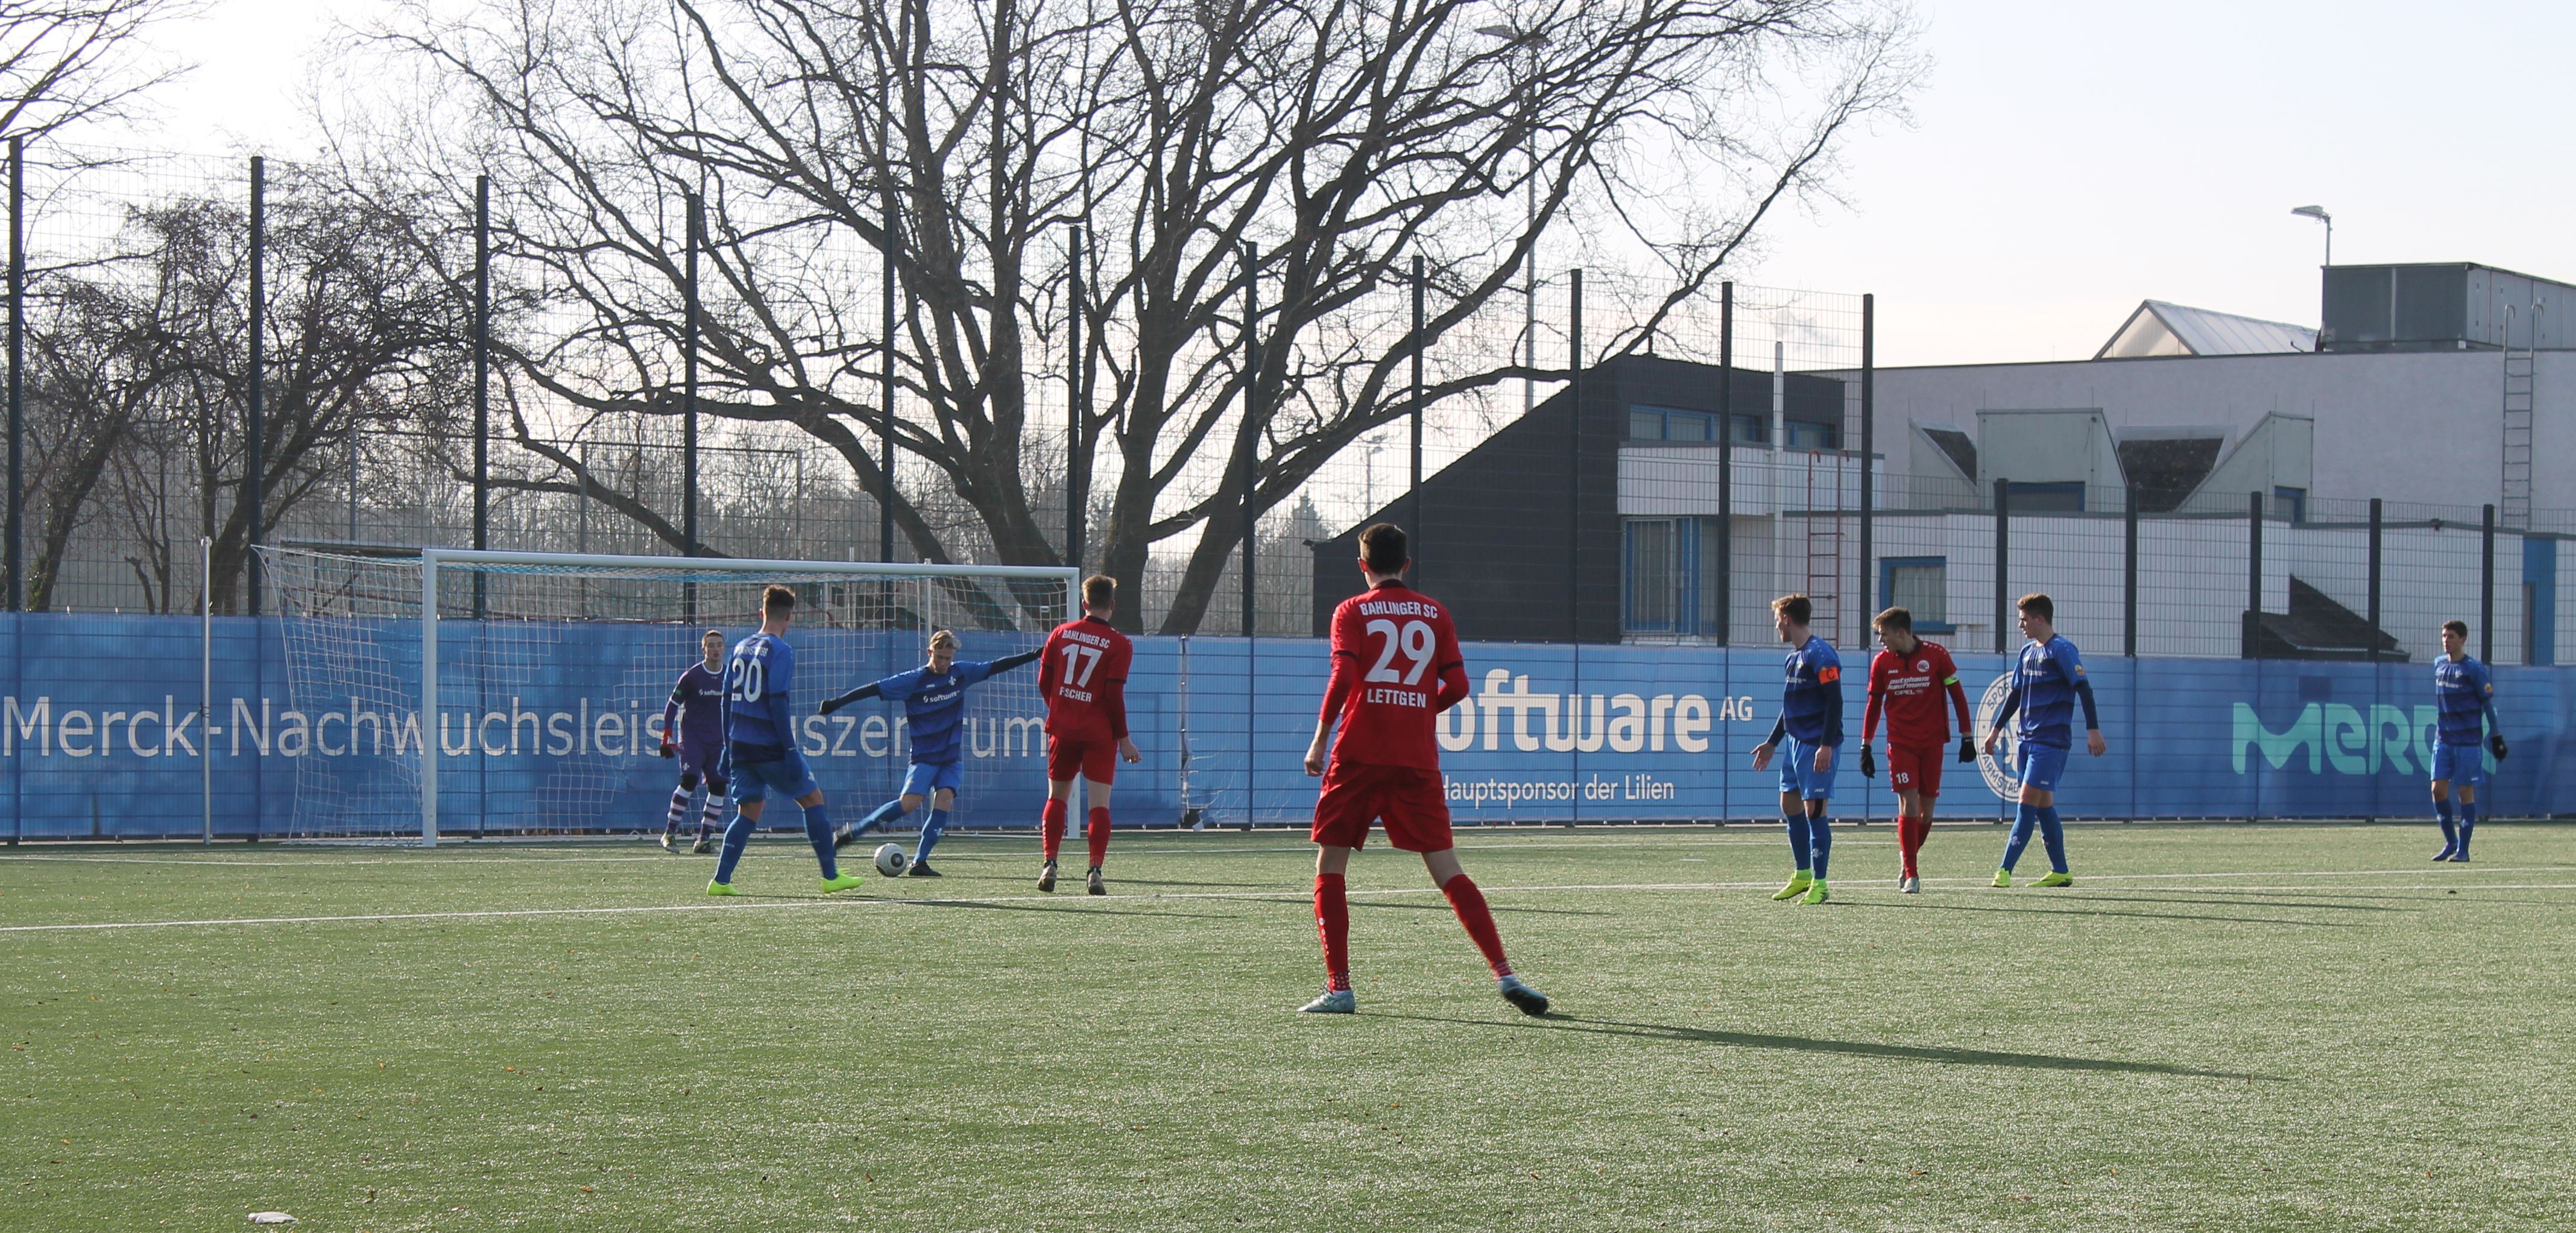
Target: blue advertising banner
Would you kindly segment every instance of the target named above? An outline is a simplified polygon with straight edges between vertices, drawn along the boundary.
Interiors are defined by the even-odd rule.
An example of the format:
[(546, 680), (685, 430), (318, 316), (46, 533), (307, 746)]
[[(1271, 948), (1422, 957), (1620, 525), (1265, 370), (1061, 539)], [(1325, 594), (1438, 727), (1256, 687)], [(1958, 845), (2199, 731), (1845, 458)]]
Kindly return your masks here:
[[(214, 622), (212, 714), (198, 717), (202, 645), (194, 618), (29, 614), (0, 618), (0, 838), (196, 837), (210, 814), (219, 837), (418, 827), (417, 632), (399, 623), (316, 631), (263, 618)], [(1469, 644), (1470, 697), (1437, 721), (1450, 801), (1457, 823), (1759, 820), (1777, 815), (1777, 776), (1749, 765), (1779, 711), (1780, 652), (1741, 648)], [(2423, 816), (2433, 731), (2429, 665), (2126, 659), (2089, 660), (2109, 751), (2072, 757), (2058, 799), (2069, 818)], [(663, 625), (443, 621), (440, 808), (442, 833), (658, 830), (676, 776), (658, 750), (669, 683), (695, 656), (695, 630)], [(1329, 663), (1315, 640), (1139, 639), (1127, 705), (1144, 763), (1121, 768), (1112, 806), (1121, 823), (1167, 825), (1193, 810), (1213, 824), (1303, 822), (1316, 789), (1301, 767)], [(893, 793), (908, 752), (899, 709), (870, 701), (831, 717), (810, 715), (816, 699), (919, 662), (911, 635), (797, 629), (803, 748), (838, 812), (854, 814)], [(1031, 666), (977, 688), (968, 719), (960, 826), (1033, 826), (1043, 795), (1043, 737)], [(2481, 791), (2492, 817), (2570, 813), (2568, 668), (2497, 668), (2497, 705), (2513, 751)], [(1834, 814), (1885, 819), (1894, 801), (1884, 782), (1856, 774), (1864, 656), (1847, 653), (1846, 742)], [(1939, 812), (1952, 817), (2002, 817), (2010, 785), (1992, 758), (1949, 765)], [(2003, 656), (1956, 656), (1981, 725), (2002, 701)], [(966, 657), (989, 658), (1034, 644), (1028, 635), (967, 635)]]

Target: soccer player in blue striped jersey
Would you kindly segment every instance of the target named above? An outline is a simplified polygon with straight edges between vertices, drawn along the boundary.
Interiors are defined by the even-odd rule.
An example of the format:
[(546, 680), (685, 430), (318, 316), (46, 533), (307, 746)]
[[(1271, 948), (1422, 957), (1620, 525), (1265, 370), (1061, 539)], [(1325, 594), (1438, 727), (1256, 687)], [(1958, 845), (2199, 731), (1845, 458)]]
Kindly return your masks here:
[(1771, 735), (1752, 752), (1756, 771), (1768, 769), (1776, 751), (1781, 751), (1780, 800), (1795, 864), (1793, 878), (1772, 898), (1816, 905), (1828, 901), (1827, 874), (1831, 847), (1831, 823), (1826, 815), (1832, 793), (1836, 751), (1843, 740), (1841, 667), (1835, 647), (1811, 632), (1812, 602), (1805, 594), (1792, 594), (1772, 601), (1776, 630), (1791, 649), (1786, 657), (1782, 709)]
[(1984, 744), (1987, 753), (1995, 753), (2005, 724), (2017, 717), (2014, 773), (2019, 785), (2017, 814), (1993, 885), (2010, 887), (2012, 870), (2036, 829), (2044, 841), (2053, 871), (2034, 882), (2034, 886), (2057, 887), (2072, 885), (2054, 793), (2071, 748), (2071, 714), (2080, 700), (2087, 728), (2087, 749), (2092, 756), (2101, 757), (2108, 748), (2099, 727), (2096, 701), (2075, 644), (2053, 631), (2053, 600), (2044, 593), (2030, 593), (2018, 599), (2019, 627), (2027, 639), (2016, 663), (2010, 691)]
[(797, 600), (791, 588), (773, 584), (764, 590), (760, 631), (736, 644), (726, 664), (727, 747), (728, 777), (738, 813), (726, 829), (717, 870), (706, 893), (721, 896), (739, 895), (731, 880), (773, 788), (802, 808), (806, 833), (820, 865), (825, 894), (858, 886), (862, 879), (839, 873), (825, 798), (808, 767), (798, 741), (790, 698), (794, 672), (794, 653), (784, 638)]
[[(2450, 620), (2441, 627), (2442, 656), (2435, 660), (2437, 739), (2432, 752), (2430, 789), (2446, 844), (2434, 861), (2467, 862), (2477, 813), (2476, 793), (2486, 774), (2479, 748), (2483, 734), (2487, 750), (2500, 762), (2508, 753), (2493, 706), (2493, 680), (2488, 666), (2464, 653), (2468, 626), (2461, 620)], [(2455, 823), (2451, 793), (2456, 787), (2458, 803)]]
[(825, 701), (819, 711), (826, 716), (860, 700), (879, 697), (904, 705), (910, 753), (908, 770), (897, 796), (836, 837), (836, 846), (843, 846), (872, 829), (913, 813), (927, 800), (932, 807), (921, 828), (909, 876), (942, 877), (927, 861), (947, 826), (962, 782), (962, 725), (968, 688), (994, 675), (1031, 662), (1042, 653), (1037, 649), (988, 661), (958, 661), (959, 639), (945, 628), (932, 633), (926, 665), (872, 682)]

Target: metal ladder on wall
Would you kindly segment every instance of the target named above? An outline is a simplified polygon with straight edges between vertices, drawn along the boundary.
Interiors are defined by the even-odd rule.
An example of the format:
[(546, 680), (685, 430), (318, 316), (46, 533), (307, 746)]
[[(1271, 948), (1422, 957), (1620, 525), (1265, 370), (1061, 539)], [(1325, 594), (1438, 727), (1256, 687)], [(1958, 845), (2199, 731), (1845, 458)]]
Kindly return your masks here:
[(1813, 450), (1807, 453), (1805, 477), (1806, 592), (1814, 608), (1810, 630), (1838, 648), (1844, 646), (1839, 631), (1843, 546), (1842, 511), (1842, 469), (1837, 458)]
[(2503, 354), (2502, 411), (2502, 477), (2499, 515), (2504, 525), (2525, 529), (2531, 525), (2533, 492), (2533, 459), (2536, 347), (2539, 323), (2535, 316), (2529, 324), (2532, 345), (2517, 353), (2511, 346), (2512, 310), (2508, 307), (2506, 344)]

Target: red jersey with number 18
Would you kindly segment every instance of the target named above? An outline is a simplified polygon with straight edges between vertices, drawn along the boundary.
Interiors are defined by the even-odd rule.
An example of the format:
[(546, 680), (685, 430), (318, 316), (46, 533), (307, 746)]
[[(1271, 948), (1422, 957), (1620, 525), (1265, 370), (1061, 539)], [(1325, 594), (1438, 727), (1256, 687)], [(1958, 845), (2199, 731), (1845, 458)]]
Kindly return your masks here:
[(1039, 692), (1047, 707), (1046, 733), (1063, 741), (1079, 743), (1115, 741), (1129, 736), (1122, 694), (1132, 660), (1132, 642), (1107, 622), (1088, 616), (1056, 626), (1045, 641), (1041, 652)]
[(1331, 624), (1332, 670), (1320, 716), (1325, 721), (1341, 720), (1332, 752), (1333, 762), (1439, 770), (1435, 717), (1469, 693), (1467, 675), (1450, 616), (1442, 604), (1394, 579), (1339, 604)]

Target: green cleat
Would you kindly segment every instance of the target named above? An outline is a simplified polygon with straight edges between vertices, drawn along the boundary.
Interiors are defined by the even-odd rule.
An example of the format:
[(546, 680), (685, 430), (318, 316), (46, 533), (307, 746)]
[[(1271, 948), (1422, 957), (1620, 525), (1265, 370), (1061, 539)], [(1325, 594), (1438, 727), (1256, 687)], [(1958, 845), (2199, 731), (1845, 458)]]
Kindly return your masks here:
[(1802, 905), (1813, 905), (1827, 903), (1830, 898), (1825, 881), (1817, 880), (1812, 882), (1807, 892), (1799, 901)]
[(846, 873), (821, 880), (822, 893), (829, 894), (857, 887), (862, 884), (863, 879), (855, 874)]
[(1798, 898), (1808, 892), (1812, 883), (1812, 876), (1804, 871), (1800, 871), (1780, 890), (1771, 897), (1774, 901), (1786, 901)]
[(2069, 873), (2052, 871), (2033, 882), (2034, 886), (2043, 888), (2072, 886), (2074, 881)]
[(2012, 886), (2012, 880), (2010, 871), (2005, 869), (1998, 869), (1994, 879), (1992, 885), (1998, 888), (2008, 888)]
[(719, 897), (734, 896), (740, 896), (744, 894), (729, 883), (711, 880), (707, 887), (706, 894)]

